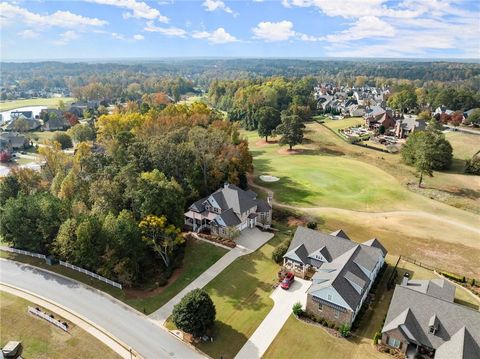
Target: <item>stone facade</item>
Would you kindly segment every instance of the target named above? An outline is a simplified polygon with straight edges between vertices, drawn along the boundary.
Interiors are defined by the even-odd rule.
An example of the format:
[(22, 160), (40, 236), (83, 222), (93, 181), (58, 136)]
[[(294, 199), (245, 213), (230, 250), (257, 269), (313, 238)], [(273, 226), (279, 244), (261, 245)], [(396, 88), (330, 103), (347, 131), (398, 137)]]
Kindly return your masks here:
[(318, 320), (322, 318), (334, 323), (339, 326), (346, 323), (351, 326), (352, 322), (353, 312), (344, 309), (342, 310), (338, 310), (331, 306), (327, 304), (323, 303), (320, 311), (319, 309), (320, 303), (313, 300), (313, 296), (310, 294), (307, 295), (306, 313), (317, 318)]
[(389, 341), (392, 337), (400, 342), (400, 346), (395, 349), (398, 349), (403, 353), (405, 354), (407, 350), (409, 344), (408, 342), (402, 334), (399, 329), (396, 329), (382, 334), (382, 338), (381, 343), (390, 346)]

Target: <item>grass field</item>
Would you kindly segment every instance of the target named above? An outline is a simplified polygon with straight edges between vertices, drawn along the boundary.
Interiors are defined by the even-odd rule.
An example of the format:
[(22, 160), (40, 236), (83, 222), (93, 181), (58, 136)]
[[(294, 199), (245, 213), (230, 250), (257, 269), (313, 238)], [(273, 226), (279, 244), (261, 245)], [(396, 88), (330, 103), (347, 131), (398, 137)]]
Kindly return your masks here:
[(0, 291), (0, 345), (3, 346), (10, 340), (17, 340), (22, 342), (23, 348), (22, 357), (30, 359), (69, 359), (100, 358), (104, 359), (119, 358), (119, 356), (109, 348), (89, 334), (80, 328), (76, 326), (71, 327), (70, 331), (67, 333), (44, 320), (33, 316), (27, 313), (27, 306), (34, 306), (34, 304), (13, 295)]
[(47, 106), (52, 108), (56, 108), (60, 100), (66, 104), (74, 102), (75, 99), (71, 97), (64, 97), (60, 98), (44, 98), (28, 99), (20, 100), (4, 101), (0, 102), (0, 111), (6, 111), (22, 107), (35, 106)]
[(264, 319), (273, 306), (273, 302), (270, 297), (279, 267), (271, 258), (271, 254), (276, 246), (289, 237), (286, 227), (281, 232), (277, 232), (274, 238), (254, 253), (238, 258), (212, 281), (205, 288), (212, 298), (216, 307), (217, 314), (215, 327), (213, 335), (215, 340), (211, 342), (198, 344), (199, 348), (214, 359), (222, 357), (226, 359), (233, 358)]
[(152, 313), (166, 303), (202, 273), (227, 253), (227, 250), (201, 241), (188, 241), (186, 250), (183, 267), (180, 274), (172, 284), (167, 287), (160, 293), (150, 297), (135, 299), (124, 299), (125, 302), (140, 311), (144, 311), (148, 314)]
[(361, 117), (353, 117), (351, 118), (347, 118), (339, 120), (325, 119), (324, 122), (325, 126), (326, 126), (334, 130), (344, 129), (347, 128), (352, 127), (356, 127), (365, 124), (365, 120)]
[(391, 356), (376, 351), (370, 341), (361, 339), (349, 340), (336, 338), (326, 332), (323, 328), (311, 325), (298, 320), (292, 314), (269, 348), (262, 358), (265, 359), (288, 359), (292, 358), (301, 359), (317, 358), (340, 359), (387, 359)]
[(149, 296), (146, 292), (141, 299), (128, 298), (123, 290), (111, 286), (81, 273), (59, 265), (51, 266), (47, 265), (44, 261), (37, 258), (1, 251), (0, 252), (0, 258), (4, 258), (14, 260), (48, 270), (73, 279), (91, 286), (105, 292), (137, 309), (142, 312), (144, 311), (148, 314), (154, 311), (167, 302), (226, 253), (225, 249), (200, 241), (188, 241), (185, 253), (184, 266), (175, 281), (159, 294)]
[[(293, 154), (280, 153), (278, 144), (273, 143), (265, 144), (254, 132), (243, 132), (249, 141), (249, 146), (254, 159), (254, 183), (273, 191), (276, 201), (300, 212), (304, 216), (317, 218), (323, 229), (332, 230), (343, 228), (357, 240), (362, 241), (375, 237), (379, 237), (391, 253), (408, 255), (443, 269), (447, 262), (452, 271), (478, 277), (480, 266), (476, 258), (480, 257), (480, 235), (478, 229), (479, 215), (455, 208), (442, 202), (456, 201), (456, 208), (469, 208), (475, 212), (480, 194), (478, 178), (454, 173), (435, 173), (434, 179), (426, 178), (426, 188), (418, 189), (413, 169), (403, 164), (399, 155), (383, 153), (350, 145), (340, 139), (319, 123), (308, 123), (306, 130), (304, 144), (296, 147), (304, 152)], [(257, 177), (265, 173), (279, 177), (280, 181), (272, 183), (264, 183)], [(448, 189), (450, 198), (443, 201), (436, 196), (445, 196)]]

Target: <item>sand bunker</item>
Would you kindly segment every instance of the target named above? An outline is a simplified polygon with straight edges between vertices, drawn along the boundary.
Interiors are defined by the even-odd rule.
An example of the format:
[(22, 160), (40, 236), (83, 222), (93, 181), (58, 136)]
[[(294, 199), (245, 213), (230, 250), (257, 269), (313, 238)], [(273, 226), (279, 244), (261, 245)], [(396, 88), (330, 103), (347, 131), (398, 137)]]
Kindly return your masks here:
[(264, 182), (275, 182), (279, 181), (279, 178), (274, 176), (268, 175), (259, 175), (260, 179)]

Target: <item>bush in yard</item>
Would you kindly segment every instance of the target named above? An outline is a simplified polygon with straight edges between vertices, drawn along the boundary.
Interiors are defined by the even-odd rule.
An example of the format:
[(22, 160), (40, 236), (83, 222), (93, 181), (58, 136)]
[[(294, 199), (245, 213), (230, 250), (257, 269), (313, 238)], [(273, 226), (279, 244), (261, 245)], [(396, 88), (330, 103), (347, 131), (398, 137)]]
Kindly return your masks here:
[(307, 223), (307, 228), (315, 230), (316, 228), (317, 230), (317, 222), (312, 221)]
[(65, 149), (73, 147), (72, 139), (71, 138), (68, 134), (60, 132), (56, 132), (52, 138), (52, 141), (56, 141), (56, 142), (60, 143), (62, 149)]
[(475, 286), (476, 284), (476, 282), (474, 278), (472, 278), (470, 284), (472, 285), (470, 286)]
[(373, 338), (374, 343), (376, 346), (381, 338), (381, 334), (380, 332), (376, 332)]
[(345, 323), (340, 326), (339, 331), (342, 337), (348, 337), (350, 334), (350, 326), (346, 323)]
[(288, 245), (287, 243), (283, 243), (276, 247), (272, 254), (272, 258), (276, 263), (280, 263), (282, 261), (283, 257), (287, 251), (288, 249)]
[(480, 152), (478, 152), (470, 159), (466, 160), (465, 171), (465, 173), (477, 175), (480, 175)]
[(292, 311), (295, 316), (299, 316), (303, 314), (303, 311), (302, 306), (300, 302), (298, 302), (294, 304), (292, 308)]
[(213, 326), (216, 314), (216, 310), (213, 302), (207, 292), (202, 289), (194, 289), (183, 297), (179, 304), (175, 305), (172, 314), (172, 319), (177, 328), (196, 337), (200, 337), (205, 334), (207, 330)]

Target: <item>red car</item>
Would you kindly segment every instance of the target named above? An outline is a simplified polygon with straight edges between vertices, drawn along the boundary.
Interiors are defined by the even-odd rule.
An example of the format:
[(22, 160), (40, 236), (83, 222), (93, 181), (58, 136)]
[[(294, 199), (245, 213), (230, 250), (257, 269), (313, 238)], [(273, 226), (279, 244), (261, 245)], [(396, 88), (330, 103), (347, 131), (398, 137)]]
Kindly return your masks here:
[(290, 272), (288, 272), (286, 276), (284, 278), (280, 284), (281, 288), (288, 290), (293, 282), (294, 280), (294, 273)]

